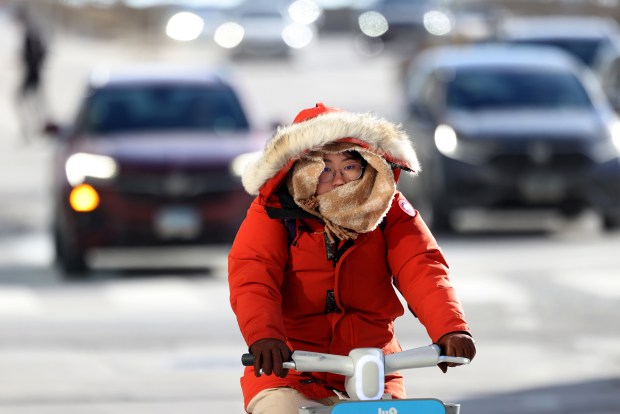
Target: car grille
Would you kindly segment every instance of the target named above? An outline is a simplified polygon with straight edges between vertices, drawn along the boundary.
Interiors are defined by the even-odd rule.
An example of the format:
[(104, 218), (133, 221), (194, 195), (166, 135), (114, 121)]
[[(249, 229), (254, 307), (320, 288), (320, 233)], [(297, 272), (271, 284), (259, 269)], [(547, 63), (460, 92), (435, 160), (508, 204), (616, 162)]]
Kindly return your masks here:
[(206, 173), (172, 172), (166, 174), (122, 173), (117, 177), (115, 185), (118, 191), (127, 195), (142, 196), (171, 199), (177, 199), (192, 198), (200, 196), (218, 195), (241, 189), (241, 183), (227, 171), (215, 171)]
[(579, 142), (567, 140), (544, 140), (536, 141), (529, 138), (521, 140), (513, 140), (507, 145), (499, 147), (488, 159), (490, 165), (502, 171), (518, 173), (522, 172), (526, 169), (537, 168), (554, 170), (563, 173), (576, 172), (592, 164), (592, 160), (587, 156), (583, 147), (583, 142)]

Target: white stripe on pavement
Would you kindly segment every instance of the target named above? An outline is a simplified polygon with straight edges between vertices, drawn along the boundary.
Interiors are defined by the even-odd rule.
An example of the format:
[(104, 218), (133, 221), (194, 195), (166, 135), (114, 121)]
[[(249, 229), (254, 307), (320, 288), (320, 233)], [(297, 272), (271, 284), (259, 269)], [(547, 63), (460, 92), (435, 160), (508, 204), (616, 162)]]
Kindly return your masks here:
[(499, 278), (499, 276), (487, 275), (483, 277), (478, 275), (475, 277), (453, 277), (451, 280), (461, 300), (466, 308), (471, 305), (482, 304), (490, 304), (498, 306), (506, 310), (506, 324), (514, 329), (523, 330), (535, 330), (539, 328), (539, 324), (533, 310), (533, 304), (529, 293), (521, 286), (504, 279)]
[(552, 279), (554, 283), (596, 296), (597, 297), (607, 299), (620, 299), (620, 277), (619, 272), (612, 273), (608, 270), (603, 272), (594, 270), (584, 270), (582, 271), (569, 271), (554, 275)]
[(208, 303), (206, 295), (202, 295), (196, 284), (169, 279), (150, 281), (146, 283), (142, 281), (124, 281), (114, 282), (104, 288), (104, 295), (115, 308), (120, 308), (124, 310), (143, 311), (167, 311), (178, 312), (182, 311), (203, 312), (212, 309), (212, 304)]
[(9, 316), (39, 314), (42, 308), (40, 300), (33, 290), (28, 288), (14, 287), (4, 287), (0, 289), (0, 317)]
[(31, 233), (27, 234), (15, 235), (5, 238), (0, 238), (0, 267), (23, 266), (23, 265), (34, 266), (46, 266), (51, 264), (54, 259), (53, 245), (51, 237), (48, 233)]

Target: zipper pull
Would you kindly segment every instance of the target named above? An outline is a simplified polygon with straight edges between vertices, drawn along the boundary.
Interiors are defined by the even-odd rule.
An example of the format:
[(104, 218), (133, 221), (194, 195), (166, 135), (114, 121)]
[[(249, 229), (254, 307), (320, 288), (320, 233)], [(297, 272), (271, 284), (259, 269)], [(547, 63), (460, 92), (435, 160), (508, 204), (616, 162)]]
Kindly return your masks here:
[(329, 238), (326, 231), (324, 231), (324, 237), (325, 241), (326, 249), (327, 260), (331, 261), (335, 260), (336, 256), (335, 257), (334, 247)]

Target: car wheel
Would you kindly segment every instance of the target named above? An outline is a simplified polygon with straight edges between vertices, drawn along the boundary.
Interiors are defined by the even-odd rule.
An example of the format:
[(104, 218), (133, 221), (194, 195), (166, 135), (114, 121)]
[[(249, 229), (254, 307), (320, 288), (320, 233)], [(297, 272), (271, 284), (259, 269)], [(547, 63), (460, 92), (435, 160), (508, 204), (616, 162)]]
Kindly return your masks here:
[(431, 216), (430, 221), (433, 231), (451, 232), (454, 228), (452, 224), (450, 211), (447, 210), (441, 207), (433, 206), (431, 212)]
[(611, 231), (620, 229), (620, 214), (605, 213), (602, 218), (603, 228), (608, 231)]
[(81, 279), (86, 278), (89, 268), (85, 256), (85, 251), (77, 245), (77, 243), (68, 235), (57, 229), (54, 231), (54, 236), (56, 255), (56, 262), (58, 266), (63, 273), (66, 279)]

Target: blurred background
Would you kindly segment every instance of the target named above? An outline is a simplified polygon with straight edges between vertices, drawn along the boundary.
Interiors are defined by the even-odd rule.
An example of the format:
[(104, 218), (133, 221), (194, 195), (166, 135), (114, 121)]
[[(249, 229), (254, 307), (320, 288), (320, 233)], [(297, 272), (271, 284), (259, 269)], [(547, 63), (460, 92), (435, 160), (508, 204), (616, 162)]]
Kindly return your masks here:
[[(429, 368), (405, 373), (409, 396), (462, 403), (462, 413), (620, 413), (620, 256), (620, 27), (620, 5), (617, 0), (178, 0), (2, 0), (0, 10), (0, 413), (242, 413), (239, 357), (246, 349), (229, 306), (226, 277), (227, 251), (251, 198), (242, 191), (239, 174), (278, 126), (290, 123), (298, 111), (319, 102), (353, 111), (372, 112), (400, 123), (410, 133), (424, 169), (417, 177), (403, 176), (398, 185), (432, 228), (444, 250), (479, 349), (473, 365), (442, 372)], [(430, 341), (416, 319), (409, 313), (398, 320), (396, 328), (403, 348), (425, 345)]]

